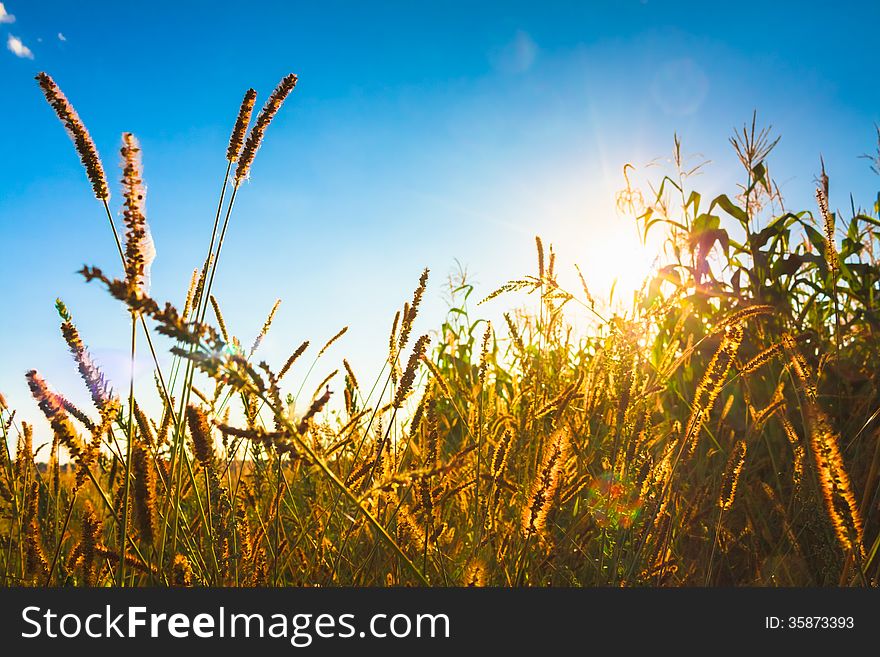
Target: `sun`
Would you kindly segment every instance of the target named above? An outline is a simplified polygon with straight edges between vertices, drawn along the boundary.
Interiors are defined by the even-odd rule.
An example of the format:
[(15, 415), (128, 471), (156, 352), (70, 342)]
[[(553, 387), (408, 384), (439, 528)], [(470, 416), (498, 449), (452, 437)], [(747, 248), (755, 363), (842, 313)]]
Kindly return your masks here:
[(600, 308), (617, 310), (631, 306), (633, 294), (639, 291), (657, 269), (659, 246), (653, 239), (643, 244), (635, 220), (627, 217), (614, 216), (606, 220), (594, 220), (569, 231), (570, 238), (563, 243), (554, 244), (563, 267), (559, 270), (559, 283), (579, 298), (587, 296), (577, 272), (579, 268), (591, 298), (587, 301)]

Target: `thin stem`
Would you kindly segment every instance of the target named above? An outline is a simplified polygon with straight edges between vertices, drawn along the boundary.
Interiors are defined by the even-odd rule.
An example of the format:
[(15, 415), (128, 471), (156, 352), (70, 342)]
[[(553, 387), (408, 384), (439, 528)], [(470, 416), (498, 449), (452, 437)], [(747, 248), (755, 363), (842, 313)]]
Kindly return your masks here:
[(714, 538), (707, 568), (705, 584), (708, 588), (710, 584), (713, 562), (723, 515), (723, 508), (719, 510), (718, 519), (716, 525)]
[[(202, 307), (197, 319), (197, 323), (203, 323), (207, 308), (207, 301), (210, 297), (210, 293), (217, 267), (222, 246), (225, 236), (238, 188), (237, 183), (233, 189), (227, 209), (216, 252), (210, 265), (210, 276), (202, 294)], [(181, 424), (184, 410), (189, 401), (195, 372), (193, 364), (189, 363), (188, 368), (190, 375), (184, 379), (184, 389), (181, 402)], [(173, 526), (172, 548), (176, 549), (179, 520), (179, 511), (176, 511)], [(182, 435), (178, 429), (177, 451), (182, 451)], [(180, 495), (180, 488), (178, 487), (175, 496), (175, 508), (179, 507)], [(221, 207), (227, 181), (224, 180), (224, 193), (221, 193)], [(228, 180), (229, 165), (226, 176)]]
[(58, 537), (58, 541), (51, 565), (47, 576), (45, 582), (44, 586), (48, 587), (50, 585), (53, 574), (59, 558), (63, 543), (63, 537), (69, 525), (77, 495), (75, 491), (71, 499), (61, 531)]
[(121, 524), (120, 556), (117, 573), (117, 585), (122, 586), (124, 581), (125, 561), (125, 538), (127, 534), (127, 527), (129, 507), (130, 479), (132, 447), (134, 435), (134, 388), (137, 322), (136, 314), (132, 312), (132, 319), (130, 357), (130, 379), (129, 412), (127, 432), (126, 458), (125, 463), (123, 508)]
[(474, 512), (473, 522), (475, 526), (476, 540), (474, 546), (473, 556), (478, 551), (483, 538), (483, 525), (480, 514), (480, 481), (483, 443), (483, 385), (481, 382), (480, 391), (478, 394), (478, 420), (476, 448), (477, 452), (476, 457), (476, 470), (475, 487)]
[[(146, 323), (145, 319), (141, 314), (140, 319), (144, 333), (154, 364), (161, 386), (164, 398), (164, 402), (170, 406), (170, 398), (154, 346), (152, 340), (152, 338)], [(121, 241), (110, 211), (109, 205), (106, 199), (103, 199), (103, 206), (110, 225), (122, 264), (125, 265), (125, 257)], [(171, 411), (173, 416), (173, 408)]]
[[(170, 466), (171, 478), (171, 483), (179, 481), (179, 455), (182, 451), (183, 441), (182, 437), (184, 413), (189, 400), (194, 366), (191, 361), (187, 361), (184, 373), (179, 411), (176, 418), (172, 417), (172, 423), (174, 427), (173, 441)], [(199, 308), (208, 295), (205, 289), (205, 279), (211, 262), (214, 242), (231, 169), (232, 162), (228, 162), (224, 176), (215, 216), (210, 245), (203, 268), (203, 272), (193, 301), (194, 315), (198, 322), (203, 321), (204, 313)], [(168, 493), (164, 507), (164, 516), (167, 521), (163, 525), (160, 553), (160, 563), (164, 563), (168, 524), (167, 520), (170, 510), (170, 503), (173, 498), (175, 505), (175, 514), (173, 543), (176, 550), (179, 509), (179, 484), (173, 494)], [(169, 410), (173, 412), (169, 398)]]
[[(2, 418), (2, 412), (0, 412), (0, 428), (2, 428), (2, 437), (5, 454), (5, 471), (9, 489), (11, 493), (11, 498), (12, 510), (19, 526), (19, 543), (20, 541), (20, 527), (22, 520), (22, 515), (19, 510), (18, 499), (12, 468), (12, 459), (9, 447), (9, 439), (6, 422)], [(4, 584), (8, 585), (9, 566), (12, 552), (13, 541), (10, 540), (7, 546), (3, 577)], [(10, 525), (10, 535), (12, 528)]]
[(366, 508), (361, 501), (345, 484), (307, 442), (287, 417), (282, 414), (281, 409), (274, 409), (269, 400), (262, 391), (253, 391), (272, 408), (275, 415), (285, 430), (289, 432), (299, 447), (306, 455), (310, 461), (316, 465), (330, 481), (358, 510), (407, 567), (418, 579), (421, 584), (426, 586), (431, 585), (426, 577), (402, 550), (386, 529), (378, 520), (373, 513)]
[(210, 267), (210, 276), (206, 287), (202, 295), (202, 309), (198, 321), (201, 323), (204, 319), (207, 308), (207, 301), (210, 297), (210, 293), (213, 285), (214, 277), (216, 273), (222, 248), (239, 186), (236, 182), (233, 188), (217, 245), (217, 249)]
[(207, 300), (208, 296), (205, 286), (206, 279), (208, 274), (208, 269), (211, 263), (220, 217), (228, 183), (229, 176), (233, 162), (229, 161), (226, 170), (213, 225), (211, 237), (208, 252), (206, 256), (199, 282), (197, 285), (196, 294), (192, 302), (195, 313), (197, 318), (203, 318), (204, 314), (201, 310), (203, 300)]

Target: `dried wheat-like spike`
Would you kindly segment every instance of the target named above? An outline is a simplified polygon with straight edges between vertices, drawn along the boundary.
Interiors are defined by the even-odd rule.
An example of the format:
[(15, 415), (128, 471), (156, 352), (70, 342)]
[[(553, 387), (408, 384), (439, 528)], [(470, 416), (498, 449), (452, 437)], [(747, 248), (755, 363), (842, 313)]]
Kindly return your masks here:
[(831, 428), (831, 423), (818, 404), (812, 402), (807, 405), (807, 417), (809, 421), (809, 439), (827, 511), (841, 547), (860, 559), (864, 559), (863, 534), (863, 524), (848, 475), (838, 445), (838, 437)]
[(31, 484), (25, 501), (23, 513), (20, 519), (21, 524), (26, 526), (25, 535), (25, 571), (27, 575), (44, 578), (48, 575), (49, 568), (42, 542), (37, 516), (40, 504), (40, 486), (36, 481)]
[(590, 292), (584, 277), (580, 269), (576, 263), (575, 268), (578, 274), (579, 279), (586, 299), (592, 308), (595, 306), (595, 301)]
[(478, 378), (481, 389), (485, 386), (485, 382), (488, 369), (489, 345), (492, 334), (492, 327), (491, 322), (487, 322), (486, 330), (484, 334), (481, 346), (480, 359), (478, 373)]
[(338, 374), (339, 370), (337, 369), (328, 374), (316, 387), (311, 397), (313, 399), (319, 396), (319, 394), (336, 375)]
[(723, 386), (729, 371), (743, 338), (743, 328), (739, 323), (728, 327), (718, 349), (712, 358), (701, 380), (696, 393), (691, 414), (685, 430), (685, 437), (688, 442), (688, 455), (692, 454), (695, 450), (701, 424), (706, 420)]
[(739, 478), (744, 465), (747, 449), (745, 441), (740, 440), (735, 444), (727, 463), (722, 478), (722, 488), (718, 503), (722, 511), (728, 511), (731, 507), (734, 501)]
[(49, 421), (58, 441), (65, 446), (73, 459), (78, 460), (83, 450), (81, 442), (74, 428), (57, 395), (50, 391), (46, 383), (36, 370), (30, 370), (26, 375), (30, 390), (39, 407)]
[(359, 388), (358, 382), (355, 376), (351, 366), (347, 360), (343, 358), (343, 364), (346, 371), (347, 375), (353, 389), (358, 390)]
[(410, 547), (421, 555), (427, 548), (428, 540), (423, 525), (413, 515), (409, 505), (400, 502), (396, 494), (387, 494), (388, 501), (396, 506), (397, 533), (398, 542)]
[(74, 482), (74, 491), (79, 490), (89, 475), (91, 466), (98, 460), (104, 435), (106, 435), (121, 409), (121, 403), (116, 401), (101, 410), (101, 422), (91, 430), (92, 439), (82, 452), (77, 465)]
[(100, 543), (101, 523), (90, 502), (87, 501), (82, 514), (82, 527), (79, 551), (81, 558), (80, 565), (85, 586), (90, 587), (95, 586), (97, 573), (95, 560), (97, 547)]
[(776, 311), (774, 306), (766, 304), (756, 304), (741, 309), (733, 313), (720, 323), (716, 328), (716, 332), (741, 323), (746, 320), (756, 316), (775, 313)]
[(531, 276), (525, 279), (510, 281), (498, 288), (482, 299), (477, 305), (481, 305), (505, 293), (518, 291), (530, 288), (530, 292), (540, 287), (540, 281)]
[(84, 344), (68, 310), (63, 301), (59, 297), (56, 301), (56, 308), (62, 320), (60, 328), (64, 339), (76, 363), (80, 374), (88, 389), (93, 402), (99, 411), (115, 400), (112, 390), (100, 369), (94, 362), (88, 349)]
[(142, 540), (150, 544), (154, 541), (154, 520), (156, 505), (156, 485), (155, 474), (148, 450), (143, 444), (138, 443), (132, 447), (132, 472), (134, 478), (132, 492), (132, 498), (135, 524)]
[(345, 326), (336, 334), (328, 340), (318, 353), (317, 358), (324, 354), (333, 344), (347, 332), (349, 326)]
[(332, 393), (328, 387), (322, 396), (313, 401), (310, 407), (297, 425), (297, 430), (300, 434), (304, 434), (308, 430), (309, 423), (314, 416), (321, 411), (328, 402)]
[(770, 403), (764, 408), (759, 410), (749, 405), (750, 411), (753, 417), (753, 429), (758, 432), (770, 417), (785, 406), (785, 401), (780, 387), (777, 391)]
[(744, 375), (749, 374), (755, 371), (772, 360), (774, 357), (783, 352), (785, 344), (781, 341), (763, 350), (743, 365), (740, 369), (740, 373)]
[(94, 430), (95, 426), (91, 419), (80, 409), (71, 402), (65, 397), (59, 393), (55, 393), (55, 396), (62, 407), (67, 413), (77, 420), (90, 432)]
[(242, 561), (246, 562), (251, 558), (253, 546), (250, 527), (245, 506), (239, 501), (235, 510), (235, 530), (239, 549)]
[(203, 299), (203, 294), (207, 278), (208, 272), (215, 261), (215, 253), (211, 253), (207, 258), (200, 273), (199, 273), (193, 297), (191, 311), (198, 309)]
[(798, 348), (795, 339), (788, 334), (783, 334), (783, 344), (790, 361), (792, 368), (801, 384), (803, 391), (810, 403), (815, 403), (817, 396), (817, 391), (813, 376), (806, 360)]
[(226, 436), (231, 436), (246, 439), (263, 446), (267, 447), (274, 446), (277, 452), (282, 454), (291, 452), (294, 447), (291, 442), (289, 432), (283, 430), (275, 431), (267, 431), (261, 427), (257, 426), (252, 426), (244, 429), (235, 427), (222, 423), (217, 423), (218, 429)]
[(784, 428), (785, 433), (793, 451), (793, 466), (792, 477), (795, 494), (799, 490), (802, 481), (805, 456), (805, 450), (794, 427), (788, 419), (781, 413), (779, 416)]
[(250, 131), (239, 156), (235, 176), (236, 187), (247, 178), (256, 153), (261, 144), (266, 130), (286, 98), (296, 85), (297, 76), (292, 73), (284, 77), (272, 93), (259, 113), (255, 122)]
[(280, 381), (283, 376), (287, 373), (295, 362), (309, 346), (309, 341), (305, 341), (293, 352), (279, 372), (277, 378)]
[(33, 426), (26, 422), (22, 422), (22, 433), (19, 438), (16, 449), (16, 454), (14, 472), (14, 478), (17, 480), (22, 480), (26, 471), (33, 462)]
[[(124, 558), (126, 565), (143, 573), (147, 574), (156, 575), (157, 571), (155, 567), (148, 564), (135, 555), (125, 553)], [(96, 553), (107, 560), (112, 564), (118, 563), (120, 556), (118, 552), (105, 546), (101, 545), (96, 548)]]
[(616, 406), (614, 420), (614, 425), (615, 431), (619, 436), (623, 430), (632, 395), (633, 388), (635, 383), (634, 371), (635, 367), (635, 361), (634, 357), (631, 353), (627, 353), (620, 361), (619, 370), (620, 371)]
[(171, 585), (177, 587), (192, 587), (194, 575), (189, 561), (185, 555), (181, 554), (176, 554), (172, 563), (172, 568)]
[[(490, 475), (493, 487), (492, 498), (490, 504), (490, 511), (496, 507), (501, 493), (501, 487), (504, 482), (504, 474), (509, 458), (512, 439), (512, 433), (508, 429), (502, 436), (500, 441), (495, 447), (490, 463)], [(491, 524), (491, 517), (489, 521)]]
[(49, 103), (64, 126), (73, 142), (92, 186), (95, 195), (98, 200), (108, 200), (110, 196), (105, 174), (95, 145), (89, 133), (72, 105), (51, 77), (42, 71), (35, 78)]
[(140, 406), (135, 402), (134, 408), (135, 412), (135, 417), (142, 441), (151, 446), (156, 444), (154, 435), (147, 418)]
[(504, 471), (507, 463), (512, 436), (511, 432), (508, 430), (503, 434), (501, 439), (495, 448), (491, 459), (490, 474), (494, 483), (497, 485), (503, 476)]
[(146, 219), (145, 208), (145, 190), (142, 178), (141, 150), (138, 141), (131, 133), (124, 133), (121, 151), (123, 172), (122, 183), (124, 200), (123, 207), (123, 218), (126, 226), (125, 241), (125, 263), (126, 281), (131, 288), (145, 295), (149, 282), (149, 271), (155, 252)]
[[(413, 294), (412, 302), (405, 306), (403, 312), (399, 337), (397, 344), (397, 351), (402, 350), (406, 345), (408, 341), (414, 321), (417, 315), (422, 298), (425, 291), (429, 274), (429, 269), (425, 268), (419, 279), (419, 283)], [(395, 325), (397, 320), (395, 318)]]
[(425, 466), (431, 468), (435, 466), (439, 457), (440, 444), (439, 421), (434, 395), (434, 391), (432, 387), (430, 399), (426, 402), (426, 443)]
[(230, 345), (230, 339), (225, 320), (215, 296), (213, 294), (208, 297), (210, 302), (219, 326), (221, 334), (225, 343)]
[(281, 298), (275, 300), (275, 302), (269, 314), (253, 344), (250, 351), (251, 356), (256, 352), (269, 330), (273, 321), (275, 315), (281, 303)]
[[(278, 382), (277, 377), (265, 361), (260, 361), (259, 366), (264, 372), (269, 383), (268, 392), (270, 402), (270, 406), (280, 410), (286, 408), (282, 402), (281, 397), (281, 391)], [(273, 418), (276, 430), (281, 430), (282, 426), (277, 413)]]
[(401, 315), (401, 311), (398, 310), (395, 314), (389, 338), (389, 362), (393, 364), (396, 358), (397, 350), (396, 341), (397, 335), (397, 331)]
[(523, 513), (522, 522), (522, 528), (526, 537), (543, 533), (553, 499), (560, 485), (562, 468), (568, 449), (568, 432), (565, 428), (556, 430), (550, 440), (536, 478), (533, 483), (529, 501)]
[(466, 569), (463, 580), (463, 586), (468, 587), (482, 587), (486, 586), (487, 576), (487, 569), (486, 565), (482, 560), (474, 559), (470, 563)]
[(181, 316), (185, 322), (194, 308), (192, 308), (199, 279), (199, 269), (194, 268), (190, 283), (188, 288), (184, 306)]
[(211, 429), (206, 415), (202, 409), (194, 405), (189, 405), (186, 412), (187, 420), (193, 443), (194, 453), (197, 459), (203, 466), (208, 467), (211, 465), (213, 458), (213, 438), (211, 434)]
[(835, 229), (834, 216), (829, 212), (828, 205), (828, 200), (826, 194), (822, 188), (817, 188), (815, 194), (817, 202), (823, 222), (825, 238), (825, 258), (831, 272), (836, 274), (839, 269), (838, 255), (836, 249), (834, 239)]
[(238, 115), (231, 134), (227, 151), (227, 160), (233, 164), (237, 161), (244, 142), (245, 134), (249, 125), (257, 94), (255, 90), (251, 88), (246, 91), (242, 101)]
[(354, 468), (345, 481), (346, 486), (352, 489), (356, 489), (370, 471), (378, 468), (380, 461), (379, 457), (377, 456), (371, 458), (366, 458), (358, 466)]
[(538, 264), (538, 278), (543, 281), (545, 272), (544, 263), (544, 249), (542, 241), (540, 237), (536, 235), (535, 238), (537, 252)]
[(35, 517), (39, 509), (40, 495), (40, 485), (38, 481), (31, 481), (29, 489), (25, 493), (21, 518), (25, 524)]
[(521, 355), (525, 354), (525, 346), (517, 328), (509, 313), (504, 313), (504, 317), (507, 324), (510, 336), (513, 343)]
[(157, 433), (157, 446), (161, 446), (167, 441), (171, 424), (173, 414), (172, 410), (175, 404), (175, 398), (171, 397), (169, 401), (164, 406), (163, 414), (159, 426)]
[(733, 406), (735, 399), (734, 395), (730, 394), (727, 398), (721, 412), (720, 417), (720, 421), (724, 421), (727, 417), (731, 410)]
[(49, 570), (49, 564), (43, 546), (38, 524), (36, 518), (32, 518), (27, 525), (25, 532), (25, 570), (28, 575), (44, 578), (48, 576)]
[(410, 421), (409, 430), (409, 436), (415, 436), (419, 432), (425, 411), (427, 407), (434, 403), (434, 395), (433, 386), (429, 383), (426, 387)]
[(433, 361), (426, 356), (421, 358), (422, 363), (427, 367), (434, 381), (442, 391), (445, 397), (450, 400), (454, 398), (451, 388), (442, 373)]
[(424, 355), (430, 338), (426, 335), (423, 335), (416, 341), (404, 372), (397, 389), (391, 406), (396, 409), (400, 408), (404, 400), (410, 391), (414, 382), (416, 370), (419, 362)]
[(418, 497), (420, 507), (423, 511), (426, 518), (433, 519), (435, 510), (435, 500), (431, 483), (433, 477), (429, 474), (424, 474), (416, 479), (416, 490)]
[[(438, 440), (439, 436), (436, 406), (432, 397), (423, 402), (426, 410), (427, 439), (424, 462), (424, 466), (428, 474), (421, 476), (417, 482), (417, 492), (420, 505), (427, 517), (433, 519), (435, 508), (435, 497), (432, 485), (433, 474), (436, 470), (438, 455)], [(428, 390), (426, 397), (432, 392)]]

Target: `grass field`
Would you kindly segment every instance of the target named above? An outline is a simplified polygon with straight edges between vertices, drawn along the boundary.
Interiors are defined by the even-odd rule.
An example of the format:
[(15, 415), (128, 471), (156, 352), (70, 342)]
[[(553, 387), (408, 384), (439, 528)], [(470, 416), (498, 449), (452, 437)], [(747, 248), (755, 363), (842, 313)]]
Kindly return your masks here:
[[(194, 278), (178, 306), (148, 297), (144, 283), (152, 260), (138, 142), (132, 134), (122, 135), (122, 232), (114, 224), (106, 174), (89, 133), (53, 79), (41, 73), (38, 84), (73, 140), (97, 200), (96, 219), (104, 215), (118, 244), (125, 277), (116, 280), (95, 267), (83, 267), (82, 277), (128, 307), (131, 317), (131, 352), (154, 351), (152, 335), (161, 334), (175, 341), (173, 367), (156, 371), (155, 400), (135, 400), (133, 382), (114, 382), (114, 394), (75, 326), (74, 310), (57, 300), (61, 333), (92, 399), (92, 408), (77, 408), (33, 370), (25, 381), (48, 421), (32, 428), (0, 400), (6, 450), (0, 450), (0, 566), (4, 585), (167, 586), (728, 586), (873, 586), (880, 582), (880, 423), (880, 350), (878, 206), (841, 212), (828, 208), (828, 174), (817, 180), (815, 208), (787, 209), (767, 167), (776, 139), (751, 121), (731, 138), (732, 154), (742, 164), (742, 185), (713, 199), (700, 196), (676, 146), (670, 172), (642, 190), (628, 183), (615, 200), (645, 234), (663, 234), (661, 265), (627, 307), (611, 313), (586, 289), (562, 289), (553, 248), (536, 238), (536, 257), (499, 290), (477, 290), (465, 279), (455, 282), (448, 319), (435, 332), (415, 336), (413, 325), (430, 278), (427, 269), (393, 319), (383, 374), (369, 381), (343, 363), (326, 362), (327, 345), (293, 344), (286, 363), (263, 363), (258, 346), (272, 325), (271, 313), (253, 346), (231, 338), (211, 289), (235, 201), (270, 123), (297, 81), (286, 76), (258, 112), (253, 89), (245, 95), (227, 148), (227, 171), (207, 245), (193, 245)], [(288, 388), (289, 371), (317, 367), (335, 371), (313, 391)], [(587, 333), (572, 331), (565, 312), (576, 305), (595, 319)], [(487, 307), (506, 309), (504, 325), (489, 324), (480, 315)], [(51, 439), (51, 454), (34, 459), (35, 433)], [(157, 402), (162, 411), (151, 419), (142, 408)]]

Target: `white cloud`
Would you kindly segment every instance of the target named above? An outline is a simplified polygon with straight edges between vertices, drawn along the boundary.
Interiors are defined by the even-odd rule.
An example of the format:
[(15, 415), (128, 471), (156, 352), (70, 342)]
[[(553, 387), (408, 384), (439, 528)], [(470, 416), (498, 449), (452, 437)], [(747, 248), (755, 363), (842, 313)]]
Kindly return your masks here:
[(0, 3), (0, 25), (5, 23), (10, 24), (15, 22), (15, 16), (7, 12), (3, 3)]
[(29, 48), (22, 43), (21, 39), (10, 34), (7, 40), (7, 48), (18, 57), (23, 58), (33, 59), (33, 53)]
[(62, 41), (67, 41), (67, 39), (63, 33), (59, 32), (57, 35), (58, 40)]

